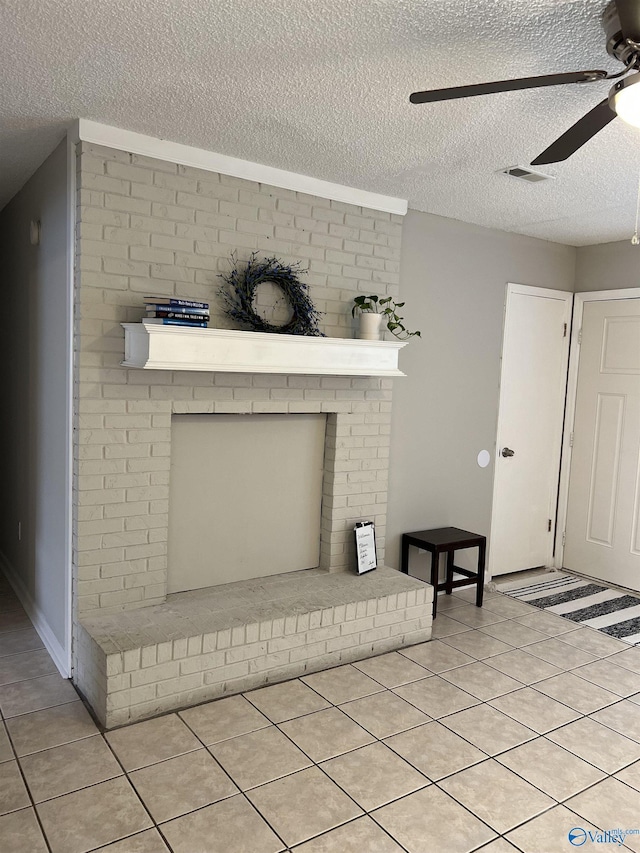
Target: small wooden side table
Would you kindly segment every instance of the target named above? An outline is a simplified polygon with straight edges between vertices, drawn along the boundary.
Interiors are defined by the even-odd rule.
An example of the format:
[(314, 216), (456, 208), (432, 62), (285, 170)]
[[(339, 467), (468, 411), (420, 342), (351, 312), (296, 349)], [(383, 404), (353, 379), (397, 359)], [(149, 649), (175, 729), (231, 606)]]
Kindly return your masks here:
[[(409, 545), (431, 552), (431, 584), (434, 588), (433, 611), (433, 618), (436, 619), (437, 599), (437, 592), (444, 589), (447, 595), (451, 594), (453, 588), (466, 586), (473, 582), (477, 583), (476, 600), (476, 607), (482, 607), (486, 552), (486, 537), (454, 527), (445, 527), (402, 534), (401, 557), (401, 571), (409, 574)], [(478, 547), (478, 558), (477, 573), (454, 565), (454, 557), (455, 551), (473, 547)], [(438, 584), (439, 555), (447, 552), (446, 581)], [(462, 574), (463, 578), (453, 581), (453, 571)]]

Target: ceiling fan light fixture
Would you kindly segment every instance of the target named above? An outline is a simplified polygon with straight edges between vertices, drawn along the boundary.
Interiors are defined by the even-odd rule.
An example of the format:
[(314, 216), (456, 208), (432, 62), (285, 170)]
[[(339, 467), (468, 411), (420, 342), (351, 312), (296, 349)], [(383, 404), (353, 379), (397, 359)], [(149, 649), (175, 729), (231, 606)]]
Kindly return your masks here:
[(625, 122), (635, 127), (640, 127), (640, 84), (640, 73), (635, 73), (616, 82), (610, 91), (609, 96), (609, 104), (611, 109)]

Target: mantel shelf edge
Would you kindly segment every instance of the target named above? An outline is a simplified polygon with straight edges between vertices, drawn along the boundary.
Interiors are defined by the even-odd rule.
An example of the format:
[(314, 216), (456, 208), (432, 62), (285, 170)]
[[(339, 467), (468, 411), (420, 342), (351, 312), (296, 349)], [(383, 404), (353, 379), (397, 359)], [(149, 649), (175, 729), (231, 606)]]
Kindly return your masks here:
[(371, 341), (337, 338), (312, 337), (232, 330), (150, 324), (144, 322), (138, 323), (122, 323), (125, 333), (125, 356), (122, 366), (140, 369), (289, 374), (397, 377), (406, 375), (398, 369), (398, 355), (405, 342), (399, 341)]

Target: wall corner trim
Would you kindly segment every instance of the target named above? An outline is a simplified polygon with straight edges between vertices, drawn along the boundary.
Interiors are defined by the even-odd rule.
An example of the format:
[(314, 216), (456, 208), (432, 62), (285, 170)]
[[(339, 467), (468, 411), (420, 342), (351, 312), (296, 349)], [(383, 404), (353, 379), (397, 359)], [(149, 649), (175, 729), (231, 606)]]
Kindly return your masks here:
[(70, 131), (71, 136), (79, 140), (209, 171), (216, 172), (277, 187), (305, 193), (333, 200), (399, 215), (405, 215), (409, 206), (406, 200), (347, 186), (198, 148), (122, 129), (81, 118), (76, 121)]

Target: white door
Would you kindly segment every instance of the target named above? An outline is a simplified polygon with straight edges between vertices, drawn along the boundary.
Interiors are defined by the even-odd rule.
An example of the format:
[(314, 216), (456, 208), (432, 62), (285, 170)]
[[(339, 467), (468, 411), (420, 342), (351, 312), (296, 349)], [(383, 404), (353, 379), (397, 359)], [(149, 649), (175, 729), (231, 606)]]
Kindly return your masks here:
[(564, 567), (587, 575), (640, 591), (640, 298), (585, 302), (583, 311), (566, 525)]
[(490, 571), (492, 576), (552, 564), (569, 343), (568, 329), (570, 324), (573, 295), (565, 292), (517, 285), (508, 285), (503, 346), (490, 551)]

